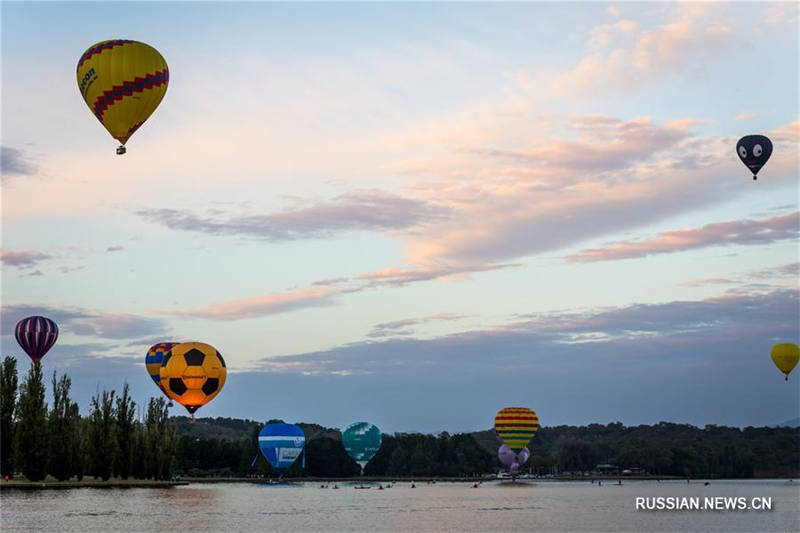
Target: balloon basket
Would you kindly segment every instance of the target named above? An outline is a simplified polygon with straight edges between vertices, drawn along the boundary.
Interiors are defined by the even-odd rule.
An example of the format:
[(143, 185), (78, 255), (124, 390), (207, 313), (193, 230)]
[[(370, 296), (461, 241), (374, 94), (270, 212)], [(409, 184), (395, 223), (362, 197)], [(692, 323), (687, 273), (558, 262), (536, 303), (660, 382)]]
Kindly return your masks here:
[(117, 147), (116, 152), (117, 155), (124, 155), (126, 152), (126, 147), (123, 145), (119, 145), (121, 146)]
[(193, 414), (188, 421), (188, 423), (193, 424), (197, 421), (196, 420)]

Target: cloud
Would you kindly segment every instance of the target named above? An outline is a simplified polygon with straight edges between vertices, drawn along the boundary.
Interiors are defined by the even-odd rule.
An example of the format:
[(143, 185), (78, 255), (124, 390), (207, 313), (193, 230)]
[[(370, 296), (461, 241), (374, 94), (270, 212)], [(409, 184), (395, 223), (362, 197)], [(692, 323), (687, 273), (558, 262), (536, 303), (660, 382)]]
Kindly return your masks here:
[(21, 150), (6, 146), (0, 146), (0, 167), (4, 181), (7, 176), (13, 176), (32, 175), (37, 172), (37, 168), (26, 156)]
[(588, 40), (589, 53), (583, 57), (571, 68), (562, 72), (547, 72), (531, 81), (529, 85), (532, 90), (544, 86), (548, 95), (559, 98), (574, 96), (583, 96), (606, 90), (629, 91), (633, 88), (685, 69), (689, 65), (703, 62), (705, 54), (722, 54), (734, 39), (734, 34), (728, 25), (719, 22), (711, 23), (706, 9), (697, 10), (690, 6), (679, 6), (677, 18), (653, 28), (644, 28), (635, 20), (621, 19), (619, 10), (608, 11), (617, 21), (598, 25), (589, 31)]
[(439, 266), (419, 268), (400, 268), (391, 266), (359, 276), (358, 279), (366, 281), (368, 287), (381, 286), (385, 285), (399, 287), (416, 282), (434, 280), (446, 280), (467, 275), (471, 273), (518, 267), (519, 263), (512, 264), (493, 264), (460, 266)]
[[(252, 370), (230, 370), (224, 392), (203, 409), (203, 416), (235, 416), (262, 419), (264, 390), (271, 391), (270, 409), (287, 419), (312, 421), (342, 427), (354, 411), (389, 431), (461, 431), (487, 428), (498, 405), (529, 404), (539, 412), (545, 425), (581, 424), (619, 420), (631, 425), (668, 420), (699, 424), (766, 425), (799, 416), (795, 390), (783, 386), (783, 378), (769, 359), (769, 349), (775, 342), (797, 342), (798, 296), (797, 290), (754, 294), (726, 294), (700, 301), (682, 301), (575, 312), (539, 313), (518, 317), (504, 327), (469, 331), (427, 339), (405, 338), (347, 344), (327, 350), (261, 359)], [(49, 357), (48, 368), (68, 371), (73, 380), (73, 396), (85, 410), (96, 389), (119, 388), (127, 380), (139, 405), (159, 392), (141, 369), (140, 357), (108, 357), (117, 350), (114, 345), (99, 343), (68, 345), (59, 342)], [(3, 353), (14, 353), (13, 338), (4, 337)], [(365, 404), (364, 397), (380, 399)]]
[(574, 262), (588, 262), (626, 259), (714, 246), (735, 244), (742, 245), (754, 245), (769, 244), (780, 240), (795, 239), (800, 235), (800, 212), (795, 212), (766, 219), (730, 221), (710, 224), (697, 228), (666, 231), (647, 239), (636, 241), (621, 241), (602, 248), (583, 250), (569, 256), (568, 260)]
[(409, 327), (435, 321), (452, 321), (464, 318), (464, 316), (452, 313), (439, 313), (430, 316), (400, 320), (376, 324), (367, 335), (368, 338), (379, 338), (393, 336), (411, 335), (415, 331)]
[[(261, 359), (257, 366), (269, 372), (300, 372), (321, 374), (345, 371), (357, 371), (380, 375), (412, 374), (426, 368), (438, 372), (457, 364), (464, 373), (471, 366), (505, 372), (532, 365), (545, 354), (555, 351), (568, 355), (562, 346), (587, 343), (608, 345), (609, 364), (616, 358), (630, 361), (630, 354), (649, 352), (648, 345), (673, 350), (672, 360), (684, 360), (692, 354), (718, 342), (733, 343), (751, 339), (792, 338), (797, 335), (797, 324), (800, 319), (799, 293), (795, 288), (763, 293), (730, 292), (700, 301), (676, 301), (657, 304), (634, 304), (618, 308), (598, 309), (585, 312), (551, 312), (518, 316), (505, 326), (496, 329), (468, 331), (426, 340), (410, 339), (354, 343), (325, 351)], [(380, 330), (397, 330), (407, 337), (405, 329), (426, 319), (408, 319), (377, 325)], [(648, 360), (642, 363), (658, 365), (669, 362)], [(614, 350), (624, 346), (624, 351)]]
[(334, 298), (341, 292), (324, 288), (308, 287), (281, 293), (274, 293), (247, 298), (226, 301), (212, 304), (205, 307), (178, 312), (172, 311), (163, 311), (164, 314), (224, 321), (251, 318), (291, 311), (304, 308), (325, 306), (332, 305)]
[(106, 252), (113, 252), (122, 251), (125, 249), (124, 246), (118, 245), (113, 245), (115, 246), (111, 246), (107, 247)]
[(189, 211), (168, 208), (139, 210), (137, 214), (150, 221), (158, 223), (174, 230), (194, 231), (215, 235), (235, 235), (255, 237), (271, 241), (279, 241), (314, 238), (326, 238), (338, 233), (361, 230), (370, 231), (386, 231), (404, 229), (444, 216), (444, 211), (422, 201), (374, 190), (349, 193), (338, 197), (332, 201), (320, 203), (308, 207), (273, 214), (238, 216), (223, 218), (197, 215)]
[(2, 335), (11, 335), (18, 321), (24, 317), (34, 315), (45, 316), (55, 321), (61, 331), (81, 336), (87, 336), (118, 340), (158, 336), (168, 332), (167, 324), (161, 319), (146, 317), (123, 313), (112, 313), (89, 310), (77, 307), (18, 304), (11, 304), (2, 306)]
[(20, 251), (0, 250), (0, 260), (3, 264), (20, 268), (31, 268), (40, 262), (52, 258), (52, 256), (44, 253), (31, 251)]
[(741, 121), (750, 120), (756, 117), (757, 116), (753, 113), (748, 111), (741, 111), (735, 118), (736, 120)]
[[(569, 116), (556, 122), (565, 132), (530, 139), (527, 148), (507, 149), (471, 147), (458, 148), (459, 159), (450, 160), (448, 170), (437, 169), (444, 177), (419, 181), (413, 189), (417, 197), (448, 209), (448, 219), (430, 221), (405, 234), (399, 231), (409, 263), (422, 266), (441, 264), (464, 265), (495, 263), (568, 247), (585, 240), (654, 223), (694, 208), (719, 202), (730, 195), (726, 176), (738, 170), (738, 162), (730, 158), (730, 139), (693, 137), (690, 128), (699, 121), (691, 117), (659, 124), (646, 117), (623, 120), (616, 117), (593, 114)], [(790, 177), (794, 156), (788, 151), (772, 168), (778, 179)], [(510, 126), (509, 131), (523, 137), (525, 131), (536, 131), (537, 123), (522, 120), (525, 124)]]

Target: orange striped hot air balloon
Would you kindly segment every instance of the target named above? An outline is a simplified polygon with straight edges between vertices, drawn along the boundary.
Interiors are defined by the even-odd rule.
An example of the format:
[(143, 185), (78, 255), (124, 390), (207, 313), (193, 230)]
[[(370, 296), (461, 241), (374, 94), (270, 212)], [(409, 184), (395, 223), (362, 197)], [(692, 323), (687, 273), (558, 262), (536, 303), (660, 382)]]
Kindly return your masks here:
[(117, 150), (120, 155), (125, 153), (125, 143), (156, 109), (166, 92), (169, 79), (169, 71), (165, 60), (156, 49), (144, 43), (131, 40), (116, 39), (103, 41), (90, 47), (81, 55), (77, 67), (77, 82), (81, 95), (92, 112), (112, 136), (121, 143)]
[(538, 417), (535, 412), (528, 408), (524, 407), (508, 407), (500, 410), (496, 415), (494, 421), (494, 428), (499, 439), (511, 449), (518, 454), (525, 448), (535, 434), (539, 427), (539, 422)]

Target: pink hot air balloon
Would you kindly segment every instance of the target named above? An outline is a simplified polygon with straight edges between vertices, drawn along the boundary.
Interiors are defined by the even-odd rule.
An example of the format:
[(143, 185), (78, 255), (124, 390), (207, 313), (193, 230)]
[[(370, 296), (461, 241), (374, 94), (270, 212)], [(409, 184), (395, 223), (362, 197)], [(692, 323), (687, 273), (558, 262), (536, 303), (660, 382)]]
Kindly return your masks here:
[(527, 447), (523, 448), (519, 453), (516, 453), (505, 444), (500, 446), (498, 453), (498, 457), (500, 461), (504, 466), (509, 467), (512, 473), (518, 471), (521, 466), (530, 458), (530, 452)]

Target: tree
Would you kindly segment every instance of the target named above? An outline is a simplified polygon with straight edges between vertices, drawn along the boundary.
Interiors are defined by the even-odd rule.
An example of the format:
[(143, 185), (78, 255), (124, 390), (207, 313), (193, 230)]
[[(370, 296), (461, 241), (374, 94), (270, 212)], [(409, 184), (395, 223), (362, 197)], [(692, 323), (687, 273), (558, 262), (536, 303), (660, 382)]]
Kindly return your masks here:
[(79, 420), (77, 404), (70, 401), (69, 392), (71, 385), (71, 381), (69, 377), (63, 374), (58, 381), (54, 370), (52, 381), (53, 391), (53, 407), (50, 413), (48, 422), (49, 440), (49, 451), (48, 472), (54, 477), (61, 481), (71, 478), (74, 473), (75, 448), (77, 444), (76, 439), (76, 430)]
[(17, 411), (18, 421), (15, 433), (16, 468), (20, 470), (26, 478), (32, 481), (39, 481), (45, 479), (48, 463), (47, 407), (45, 401), (45, 389), (43, 384), (41, 366), (37, 363), (32, 363), (26, 378), (21, 387)]
[(148, 406), (145, 423), (144, 448), (144, 474), (146, 478), (161, 479), (167, 479), (171, 478), (176, 445), (175, 440), (176, 424), (169, 418), (168, 405), (163, 397), (155, 398), (151, 397)]
[(89, 417), (88, 444), (89, 474), (96, 478), (107, 480), (111, 477), (117, 445), (115, 435), (115, 427), (114, 406), (115, 390), (110, 392), (103, 390), (102, 395), (98, 393), (91, 398), (92, 411)]
[(0, 474), (11, 476), (14, 470), (12, 457), (13, 453), (14, 419), (17, 406), (17, 396), (18, 378), (15, 358), (6, 356), (0, 366)]
[(123, 391), (121, 396), (117, 398), (115, 413), (116, 414), (115, 425), (117, 441), (117, 452), (114, 464), (114, 475), (123, 479), (127, 479), (130, 475), (133, 457), (132, 450), (134, 435), (134, 426), (135, 402), (129, 397), (129, 386), (126, 381), (123, 387)]

